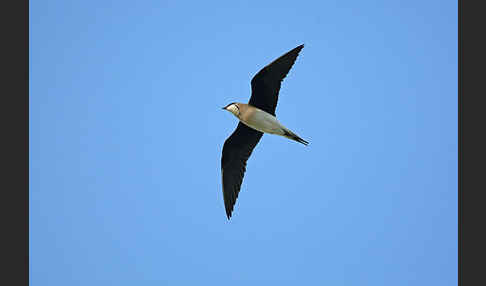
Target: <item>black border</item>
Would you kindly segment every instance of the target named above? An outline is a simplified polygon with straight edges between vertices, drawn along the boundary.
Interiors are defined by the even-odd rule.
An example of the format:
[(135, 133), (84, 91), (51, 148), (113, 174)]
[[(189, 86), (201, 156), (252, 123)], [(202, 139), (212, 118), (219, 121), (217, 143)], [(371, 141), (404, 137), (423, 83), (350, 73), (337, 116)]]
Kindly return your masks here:
[(1, 115), (2, 135), (1, 139), (3, 151), (2, 193), (2, 204), (0, 215), (2, 222), (1, 235), (3, 247), (2, 252), (3, 263), (1, 279), (1, 285), (29, 285), (29, 203), (28, 199), (29, 191), (29, 140), (29, 57), (29, 0), (23, 1), (6, 1), (2, 7), (1, 27), (2, 31), (2, 69), (3, 73), (2, 80), (2, 110)]
[(486, 211), (486, 202), (485, 198), (486, 186), (484, 178), (486, 174), (484, 164), (486, 160), (485, 152), (486, 144), (486, 106), (484, 100), (486, 93), (484, 86), (485, 76), (484, 68), (486, 67), (485, 55), (486, 51), (484, 32), (486, 26), (482, 1), (464, 1), (458, 0), (458, 87), (459, 91), (458, 100), (458, 154), (459, 158), (458, 173), (459, 177), (458, 208), (458, 279), (459, 285), (486, 285), (485, 264), (484, 260), (486, 256), (485, 248), (486, 238), (485, 225)]

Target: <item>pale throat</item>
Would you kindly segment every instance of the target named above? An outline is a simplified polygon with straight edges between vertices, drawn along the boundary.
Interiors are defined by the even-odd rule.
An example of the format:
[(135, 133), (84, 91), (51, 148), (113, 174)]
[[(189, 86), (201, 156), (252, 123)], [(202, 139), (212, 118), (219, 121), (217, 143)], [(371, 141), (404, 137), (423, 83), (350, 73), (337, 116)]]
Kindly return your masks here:
[(231, 113), (232, 113), (237, 117), (239, 118), (240, 114), (239, 108), (233, 105), (229, 107)]

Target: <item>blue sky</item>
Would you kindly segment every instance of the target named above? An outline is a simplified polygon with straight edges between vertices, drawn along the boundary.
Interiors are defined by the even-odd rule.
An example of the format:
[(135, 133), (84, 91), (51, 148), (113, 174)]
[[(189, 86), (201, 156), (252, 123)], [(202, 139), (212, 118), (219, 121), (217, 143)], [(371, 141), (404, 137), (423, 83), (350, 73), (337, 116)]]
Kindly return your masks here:
[[(30, 1), (30, 132), (30, 285), (280, 285), (457, 285), (457, 1), (65, 1)], [(282, 54), (302, 43), (306, 45), (282, 85), (276, 115), (283, 124), (311, 143), (307, 147), (281, 137), (265, 135), (252, 154), (232, 219), (226, 220), (221, 189), (220, 159), (223, 143), (236, 127), (236, 118), (220, 108), (233, 101), (247, 102), (250, 96), (250, 80), (258, 70)]]

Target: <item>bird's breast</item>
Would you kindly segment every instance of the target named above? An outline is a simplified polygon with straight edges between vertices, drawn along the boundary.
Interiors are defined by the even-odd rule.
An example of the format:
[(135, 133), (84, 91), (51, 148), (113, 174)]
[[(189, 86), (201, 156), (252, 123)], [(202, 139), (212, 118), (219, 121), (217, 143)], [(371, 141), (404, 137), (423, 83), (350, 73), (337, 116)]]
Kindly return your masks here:
[(257, 109), (251, 109), (240, 117), (241, 121), (248, 126), (261, 132), (273, 134), (278, 134), (282, 133), (282, 129), (281, 125), (276, 118), (276, 117), (264, 111)]

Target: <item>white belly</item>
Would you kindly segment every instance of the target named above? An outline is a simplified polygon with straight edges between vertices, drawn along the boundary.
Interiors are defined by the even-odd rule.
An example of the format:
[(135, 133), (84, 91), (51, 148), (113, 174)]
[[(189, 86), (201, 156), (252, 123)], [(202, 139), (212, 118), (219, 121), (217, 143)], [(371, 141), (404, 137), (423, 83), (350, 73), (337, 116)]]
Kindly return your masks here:
[(282, 135), (284, 134), (283, 130), (284, 128), (276, 118), (276, 117), (268, 113), (261, 110), (257, 109), (245, 120), (240, 120), (245, 124), (250, 127), (264, 133), (268, 133), (273, 134)]

